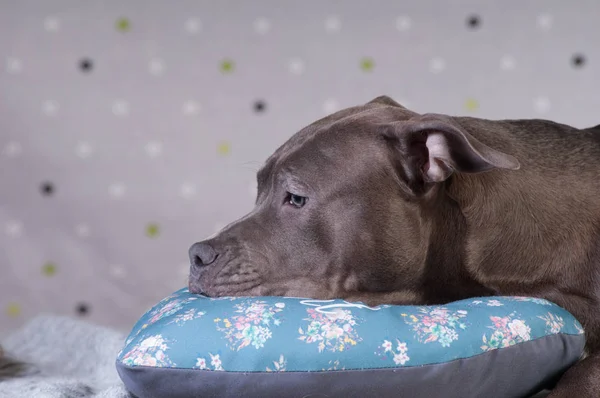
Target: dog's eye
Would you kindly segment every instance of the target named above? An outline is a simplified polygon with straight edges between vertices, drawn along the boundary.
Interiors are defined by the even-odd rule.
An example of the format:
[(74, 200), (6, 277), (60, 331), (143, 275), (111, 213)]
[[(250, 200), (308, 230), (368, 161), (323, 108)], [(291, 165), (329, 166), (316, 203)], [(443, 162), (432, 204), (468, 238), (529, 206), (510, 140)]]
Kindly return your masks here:
[(287, 203), (296, 207), (299, 208), (303, 207), (305, 205), (308, 198), (301, 196), (289, 193), (287, 199)]

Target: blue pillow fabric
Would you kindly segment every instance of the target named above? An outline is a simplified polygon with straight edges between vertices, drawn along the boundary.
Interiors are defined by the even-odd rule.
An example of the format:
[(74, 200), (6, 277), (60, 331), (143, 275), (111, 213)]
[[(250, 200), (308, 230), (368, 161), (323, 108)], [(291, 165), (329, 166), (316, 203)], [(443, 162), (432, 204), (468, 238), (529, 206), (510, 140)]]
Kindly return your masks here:
[(191, 396), (224, 397), (314, 396), (343, 397), (389, 396), (466, 397), (518, 397), (533, 393), (555, 379), (582, 356), (585, 342), (582, 326), (568, 311), (546, 300), (526, 297), (491, 297), (467, 299), (443, 305), (425, 306), (382, 305), (375, 307), (339, 300), (321, 300), (279, 297), (240, 297), (208, 298), (182, 289), (162, 300), (137, 321), (117, 359), (117, 369), (129, 390), (139, 397), (187, 397)]

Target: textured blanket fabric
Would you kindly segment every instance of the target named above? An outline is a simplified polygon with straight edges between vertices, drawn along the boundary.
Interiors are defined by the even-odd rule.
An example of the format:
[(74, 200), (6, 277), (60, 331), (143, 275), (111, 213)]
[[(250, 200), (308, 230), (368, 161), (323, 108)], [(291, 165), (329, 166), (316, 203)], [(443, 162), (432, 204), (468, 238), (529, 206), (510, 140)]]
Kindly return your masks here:
[(78, 320), (57, 316), (43, 315), (35, 318), (4, 340), (0, 342), (8, 354), (30, 364), (27, 373), (24, 377), (0, 382), (0, 398), (34, 397), (39, 398), (66, 398), (83, 397), (106, 398), (133, 398), (125, 389), (116, 371), (115, 359), (124, 342), (125, 334)]

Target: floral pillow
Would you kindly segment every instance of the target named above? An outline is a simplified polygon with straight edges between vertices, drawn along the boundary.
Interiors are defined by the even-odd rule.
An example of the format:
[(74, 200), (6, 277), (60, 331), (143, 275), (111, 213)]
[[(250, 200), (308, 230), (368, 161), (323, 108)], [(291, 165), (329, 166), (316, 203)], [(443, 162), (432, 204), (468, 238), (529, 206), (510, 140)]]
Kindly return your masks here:
[(582, 326), (569, 312), (546, 300), (526, 297), (493, 297), (469, 299), (436, 306), (400, 306), (384, 305), (373, 307), (341, 300), (322, 300), (276, 297), (243, 297), (209, 298), (189, 293), (187, 289), (182, 289), (162, 300), (141, 317), (134, 327), (117, 359), (117, 369), (127, 388), (138, 397), (379, 397), (417, 396), (436, 397), (523, 397), (547, 387), (582, 356), (585, 340)]

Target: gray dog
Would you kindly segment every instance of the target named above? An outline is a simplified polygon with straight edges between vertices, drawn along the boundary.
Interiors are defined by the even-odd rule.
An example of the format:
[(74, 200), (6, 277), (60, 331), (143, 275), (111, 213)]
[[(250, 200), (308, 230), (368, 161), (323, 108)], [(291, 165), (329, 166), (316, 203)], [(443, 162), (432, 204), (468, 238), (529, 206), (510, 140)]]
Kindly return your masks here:
[(498, 121), (412, 112), (387, 97), (379, 97), (364, 105), (345, 109), (307, 126), (276, 150), (258, 173), (258, 194), (254, 210), (213, 237), (191, 246), (190, 292), (214, 296), (280, 295), (323, 299), (340, 298), (372, 304), (438, 304), (475, 296), (504, 295), (533, 296), (548, 299), (569, 310), (585, 326), (587, 356), (563, 375), (549, 397), (600, 397), (600, 126), (583, 130), (544, 120), (508, 120)]

